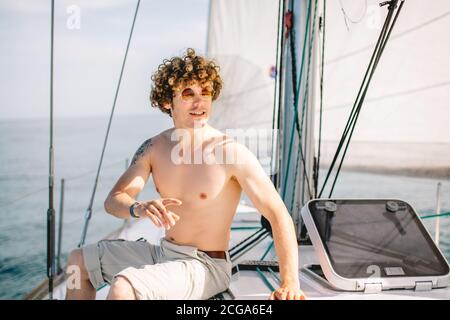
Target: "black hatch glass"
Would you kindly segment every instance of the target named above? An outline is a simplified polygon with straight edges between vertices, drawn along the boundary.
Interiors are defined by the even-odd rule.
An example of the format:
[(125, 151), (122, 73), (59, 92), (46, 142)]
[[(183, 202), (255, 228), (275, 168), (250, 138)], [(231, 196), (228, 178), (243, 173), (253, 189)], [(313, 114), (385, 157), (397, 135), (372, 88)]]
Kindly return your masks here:
[(309, 208), (333, 268), (340, 276), (348, 278), (429, 276), (446, 275), (449, 271), (448, 264), (435, 245), (422, 223), (408, 203), (398, 200), (316, 200), (309, 203)]

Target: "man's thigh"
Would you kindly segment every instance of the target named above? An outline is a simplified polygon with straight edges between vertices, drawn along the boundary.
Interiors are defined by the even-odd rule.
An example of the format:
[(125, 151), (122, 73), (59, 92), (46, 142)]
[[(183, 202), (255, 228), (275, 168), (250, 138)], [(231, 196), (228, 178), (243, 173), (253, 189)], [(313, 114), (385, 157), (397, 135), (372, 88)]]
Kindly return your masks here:
[(103, 240), (96, 243), (83, 247), (83, 254), (85, 265), (89, 275), (89, 279), (96, 289), (106, 282), (110, 284), (114, 276), (121, 271), (129, 267), (134, 267), (138, 268), (147, 265), (156, 263), (156, 253), (159, 247), (143, 241), (108, 240)]
[(211, 280), (210, 270), (201, 262), (195, 259), (180, 259), (146, 266), (141, 268), (130, 267), (122, 271), (116, 275), (126, 277), (133, 286), (137, 298), (146, 300), (163, 299), (163, 300), (170, 299), (206, 299), (215, 294), (218, 288), (215, 288), (215, 282)]

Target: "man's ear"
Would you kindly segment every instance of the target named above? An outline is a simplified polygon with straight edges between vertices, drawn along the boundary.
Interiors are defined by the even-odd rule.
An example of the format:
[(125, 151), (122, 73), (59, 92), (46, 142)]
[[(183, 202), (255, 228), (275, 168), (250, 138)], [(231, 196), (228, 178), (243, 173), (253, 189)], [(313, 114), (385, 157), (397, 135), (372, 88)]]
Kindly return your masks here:
[(168, 110), (170, 110), (172, 107), (173, 106), (169, 103), (165, 103), (167, 104), (163, 104), (163, 107)]

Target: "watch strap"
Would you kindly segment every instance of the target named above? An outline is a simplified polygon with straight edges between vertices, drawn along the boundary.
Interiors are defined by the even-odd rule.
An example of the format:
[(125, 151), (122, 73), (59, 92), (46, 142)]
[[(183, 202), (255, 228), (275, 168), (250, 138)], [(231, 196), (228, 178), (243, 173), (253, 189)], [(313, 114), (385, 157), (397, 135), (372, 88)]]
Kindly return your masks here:
[(136, 218), (140, 218), (140, 216), (135, 214), (134, 209), (139, 203), (140, 202), (136, 202), (134, 203), (130, 206), (129, 210), (131, 217)]

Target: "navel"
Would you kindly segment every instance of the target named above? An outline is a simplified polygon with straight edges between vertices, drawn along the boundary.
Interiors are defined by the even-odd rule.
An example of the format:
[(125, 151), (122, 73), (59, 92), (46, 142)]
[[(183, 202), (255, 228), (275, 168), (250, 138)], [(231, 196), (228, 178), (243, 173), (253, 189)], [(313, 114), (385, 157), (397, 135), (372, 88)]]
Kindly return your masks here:
[(205, 198), (206, 200), (207, 196), (205, 193), (201, 193), (200, 196), (200, 198), (204, 200)]

